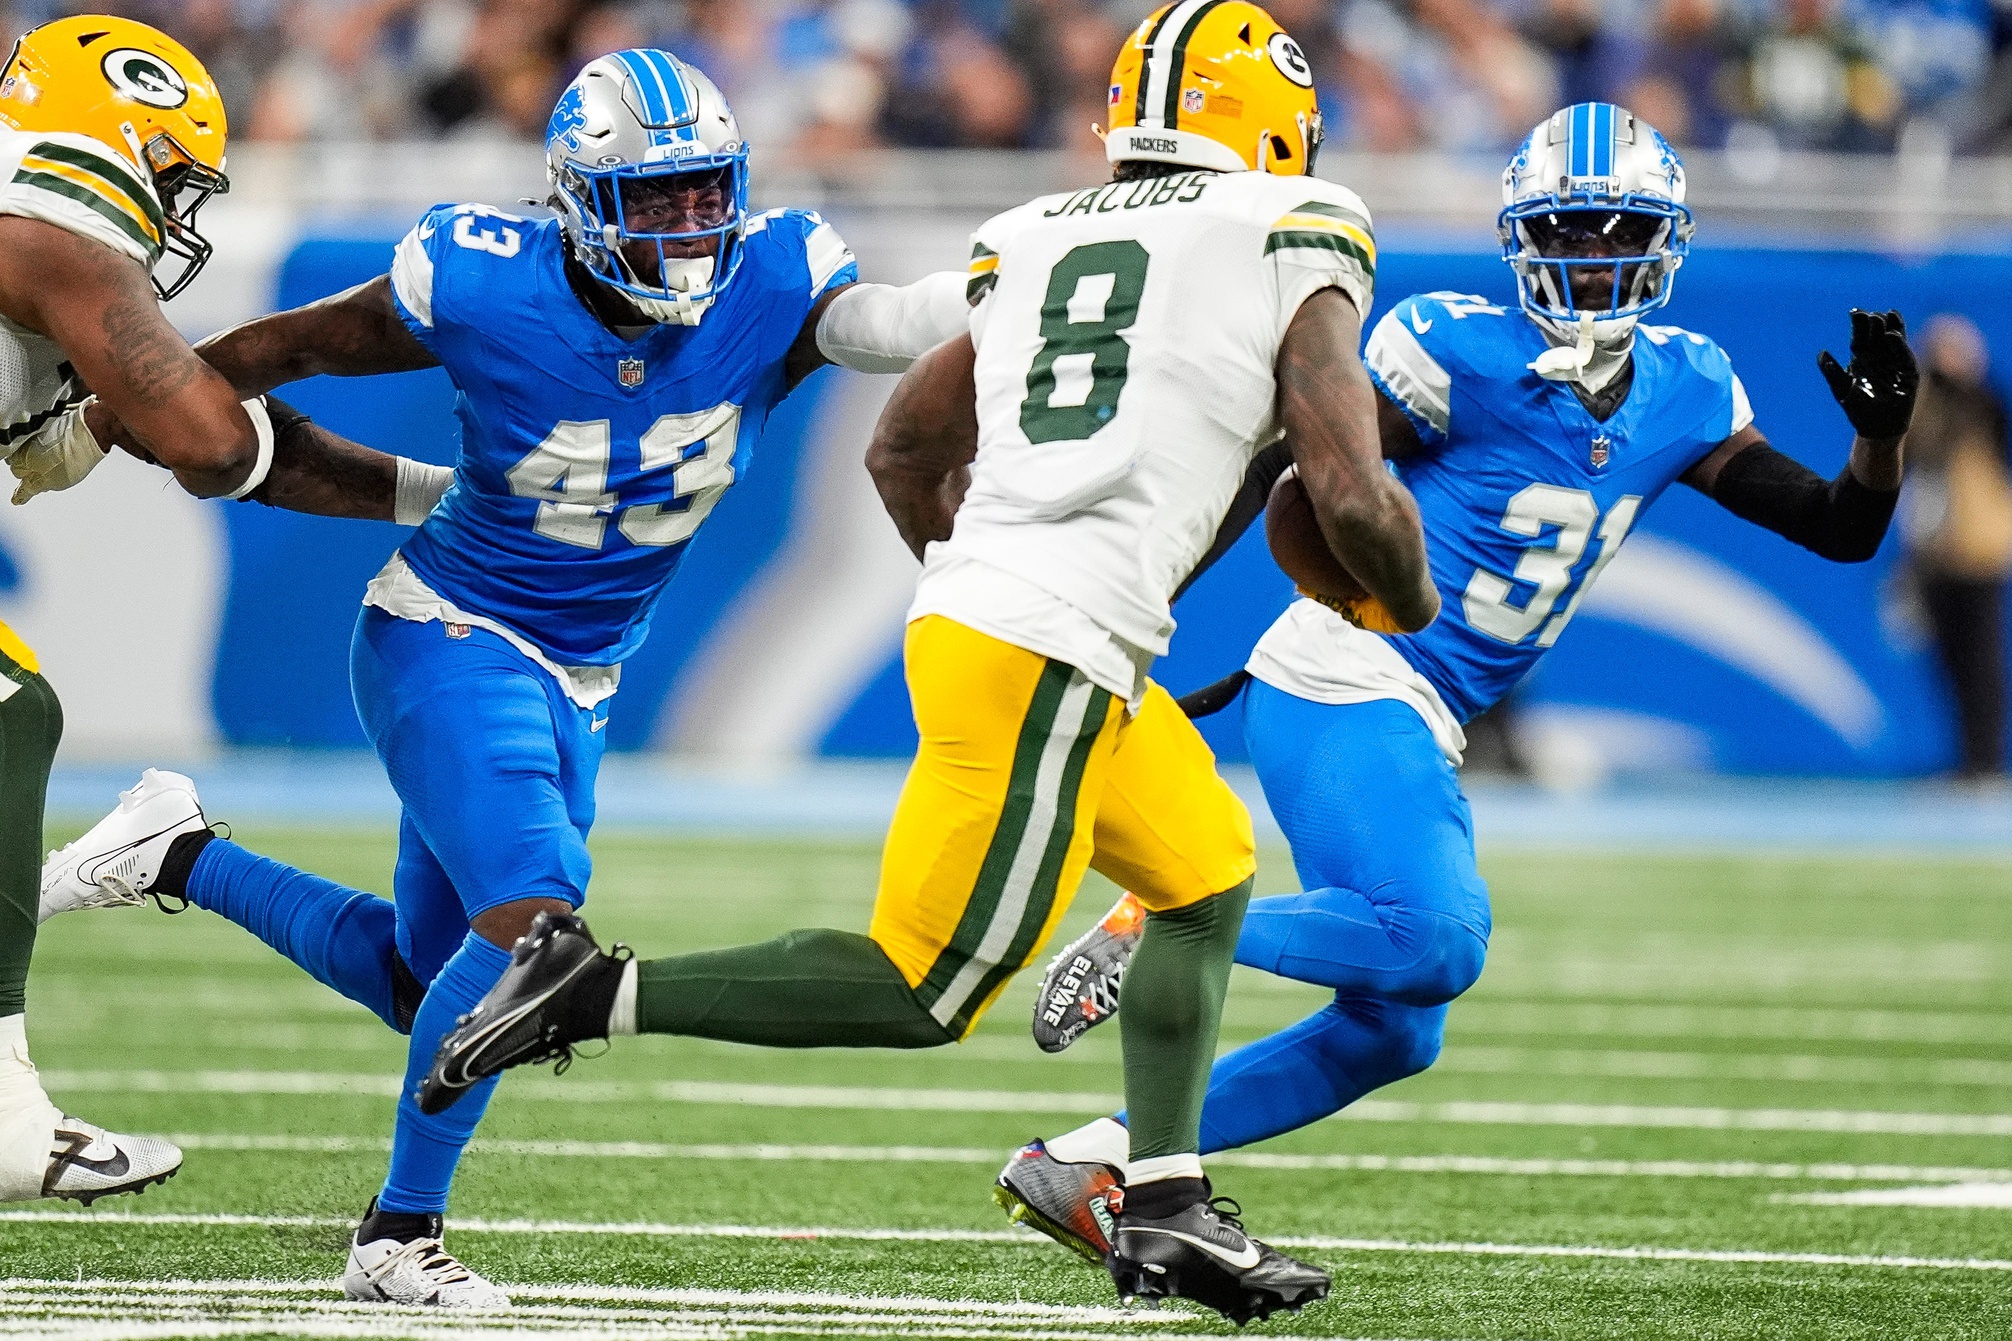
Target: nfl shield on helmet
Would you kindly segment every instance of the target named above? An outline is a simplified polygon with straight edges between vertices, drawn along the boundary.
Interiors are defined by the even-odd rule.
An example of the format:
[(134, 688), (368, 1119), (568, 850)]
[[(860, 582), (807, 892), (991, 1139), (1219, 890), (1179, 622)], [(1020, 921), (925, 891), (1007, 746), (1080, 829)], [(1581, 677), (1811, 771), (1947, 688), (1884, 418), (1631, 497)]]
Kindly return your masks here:
[(82, 164), (49, 165), (41, 170), (65, 175), (73, 187), (137, 217), (152, 254), (177, 256), (183, 268), (170, 278), (154, 277), (154, 287), (163, 302), (181, 292), (209, 260), (212, 245), (194, 230), (194, 215), (209, 197), (229, 189), (224, 170), (227, 127), (223, 103), (205, 66), (180, 43), (144, 23), (106, 15), (82, 15), (49, 22), (22, 35), (0, 71), (0, 123), (22, 131), (69, 132), (94, 139), (150, 177), (162, 216), (157, 228), (144, 200), (134, 200), (122, 185)]
[[(561, 96), (546, 130), (546, 155), (552, 207), (560, 214), (576, 254), (597, 278), (622, 291), (642, 312), (660, 321), (694, 326), (732, 280), (739, 265), (746, 212), (748, 149), (725, 97), (703, 73), (664, 50), (630, 48), (588, 63)], [(724, 206), (717, 218), (695, 227), (664, 231), (632, 227), (624, 202), (677, 178), (709, 179), (718, 185)], [(654, 283), (637, 271), (629, 248), (653, 249), (659, 272)]]
[(1532, 130), (1505, 169), (1498, 232), (1505, 260), (1516, 272), (1521, 306), (1536, 320), (1561, 333), (1591, 315), (1598, 338), (1620, 337), (1637, 317), (1668, 302), (1675, 272), (1686, 257), (1693, 229), (1681, 159), (1661, 134), (1624, 108), (1604, 103), (1582, 103), (1563, 109)]
[(1323, 135), (1311, 68), (1298, 44), (1261, 8), (1244, 0), (1180, 0), (1151, 14), (1128, 38), (1111, 73), (1110, 126), (1105, 141), (1109, 161), (1149, 160), (1231, 172), (1254, 170), (1289, 176), (1309, 174)]

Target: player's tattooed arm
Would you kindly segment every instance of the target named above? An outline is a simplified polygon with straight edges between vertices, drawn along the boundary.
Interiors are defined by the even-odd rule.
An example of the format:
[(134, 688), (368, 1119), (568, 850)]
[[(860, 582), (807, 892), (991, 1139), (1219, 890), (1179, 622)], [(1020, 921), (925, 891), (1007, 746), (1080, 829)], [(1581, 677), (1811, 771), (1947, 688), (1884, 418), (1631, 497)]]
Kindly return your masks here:
[(1407, 489), (1385, 469), (1376, 391), (1356, 352), (1360, 345), (1360, 317), (1350, 299), (1331, 287), (1315, 293), (1299, 306), (1281, 344), (1276, 364), (1279, 418), (1322, 531), (1332, 552), (1407, 632), (1423, 629), (1437, 617), (1440, 598), (1431, 580), (1417, 506)]
[(394, 306), (389, 275), (384, 275), (322, 300), (284, 312), (264, 316), (207, 338), (195, 350), (244, 396), (252, 396), (312, 375), (357, 376), (437, 367), (439, 361), (407, 328)]
[(204, 363), (168, 321), (141, 265), (107, 247), (40, 220), (0, 216), (0, 314), (54, 341), (104, 407), (98, 418), (117, 416), (132, 439), (198, 497), (231, 494), (249, 479), (259, 459), (258, 431), (229, 383)]
[(951, 339), (920, 358), (902, 378), (880, 416), (865, 460), (882, 501), (903, 539), (919, 559), (930, 541), (948, 539), (970, 478), (969, 467), (976, 454), (978, 430), (975, 403), (975, 349), (968, 334)]

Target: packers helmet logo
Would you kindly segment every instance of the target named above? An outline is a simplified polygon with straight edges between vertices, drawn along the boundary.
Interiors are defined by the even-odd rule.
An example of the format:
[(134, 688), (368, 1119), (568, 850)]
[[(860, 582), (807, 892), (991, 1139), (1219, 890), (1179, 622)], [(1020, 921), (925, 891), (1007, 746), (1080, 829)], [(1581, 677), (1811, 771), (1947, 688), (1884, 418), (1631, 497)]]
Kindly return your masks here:
[(106, 54), (101, 65), (105, 77), (122, 96), (158, 109), (173, 109), (183, 106), (189, 99), (188, 85), (181, 74), (155, 54), (136, 48), (118, 48)]
[(1313, 80), (1310, 65), (1297, 42), (1281, 30), (1273, 34), (1268, 42), (1267, 49), (1272, 61), (1281, 74), (1295, 85), (1304, 88), (1312, 88)]

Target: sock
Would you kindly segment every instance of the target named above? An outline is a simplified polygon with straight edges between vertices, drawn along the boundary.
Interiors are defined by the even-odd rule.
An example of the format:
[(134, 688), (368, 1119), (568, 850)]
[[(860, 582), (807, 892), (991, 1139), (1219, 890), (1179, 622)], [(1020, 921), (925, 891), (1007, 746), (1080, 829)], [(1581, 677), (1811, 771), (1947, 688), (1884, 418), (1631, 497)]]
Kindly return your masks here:
[(1210, 1188), (1196, 1160), (1192, 1172), (1146, 1181), (1128, 1181), (1125, 1187), (1122, 1212), (1124, 1216), (1148, 1219), (1164, 1219), (1209, 1198)]
[(443, 1232), (443, 1217), (439, 1214), (415, 1214), (387, 1211), (381, 1208), (377, 1197), (373, 1197), (364, 1218), (354, 1235), (354, 1243), (365, 1244), (386, 1239), (407, 1244), (419, 1239), (440, 1239)]
[(607, 1031), (609, 1036), (632, 1036), (638, 1033), (637, 1020), (637, 1003), (639, 972), (638, 962), (632, 959), (624, 966), (609, 1014)]
[(25, 1034), (25, 1015), (18, 1013), (0, 1017), (0, 1114), (31, 1106), (39, 1106), (48, 1102), (39, 1080), (38, 1073), (29, 1056)]
[(640, 1032), (677, 1034), (780, 1047), (934, 1047), (956, 1039), (928, 1013), (886, 953), (866, 935), (812, 928), (791, 932), (769, 942), (640, 963), (636, 974), (635, 1023)]
[(444, 1213), (456, 1164), (482, 1115), (501, 1076), (476, 1083), (446, 1112), (430, 1116), (419, 1112), (415, 1091), (429, 1070), (441, 1040), (500, 978), (510, 962), (510, 953), (471, 931), (431, 984), (415, 1017), (398, 1111), (389, 1171), (377, 1203), (381, 1210), (412, 1214)]
[(1125, 1127), (1115, 1118), (1105, 1116), (1075, 1130), (1043, 1141), (1044, 1146), (1050, 1156), (1063, 1163), (1102, 1163), (1118, 1171), (1122, 1177), (1127, 1169), (1129, 1158), (1129, 1135)]
[(1348, 999), (1335, 1002), (1285, 1030), (1235, 1050), (1215, 1063), (1202, 1116), (1200, 1149), (1205, 1153), (1241, 1147), (1328, 1117), (1376, 1089), (1425, 1069), (1437, 1057), (1448, 1007), (1416, 1007), (1370, 999)]
[(1198, 1151), (1201, 1113), (1238, 934), (1251, 889), (1249, 880), (1233, 889), (1171, 913), (1151, 913), (1121, 988), (1120, 1011), (1131, 1169), (1137, 1171), (1142, 1161)]
[(336, 883), (258, 855), (205, 831), (182, 835), (172, 843), (155, 891), (167, 897), (182, 897), (243, 927), (327, 986), (366, 1007), (402, 1033), (410, 1026), (412, 978), (396, 972), (395, 911), (392, 902)]

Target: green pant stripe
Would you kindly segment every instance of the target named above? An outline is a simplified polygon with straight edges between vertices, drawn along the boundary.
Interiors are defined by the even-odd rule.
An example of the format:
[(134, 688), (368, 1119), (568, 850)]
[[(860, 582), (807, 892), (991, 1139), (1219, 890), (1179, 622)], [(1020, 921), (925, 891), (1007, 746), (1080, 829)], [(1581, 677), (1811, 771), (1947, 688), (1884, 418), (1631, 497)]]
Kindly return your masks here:
[(1069, 749), (1058, 794), (1057, 819), (1050, 832), (1017, 930), (1005, 953), (997, 959), (950, 1024), (951, 1032), (961, 1035), (970, 1023), (968, 1016), (1005, 981), (1010, 978), (1033, 951), (1058, 897), (1061, 871), (1074, 835), (1074, 820), (1083, 772), (1109, 712), (1110, 693), (1094, 687), (1082, 723)]
[(925, 1006), (933, 1007), (977, 949), (996, 910), (1034, 803), (1036, 780), (1041, 756), (1053, 727), (1054, 716), (1073, 673), (1072, 667), (1050, 660), (1038, 680), (1017, 740), (1005, 799), (971, 896), (952, 938), (915, 991)]

